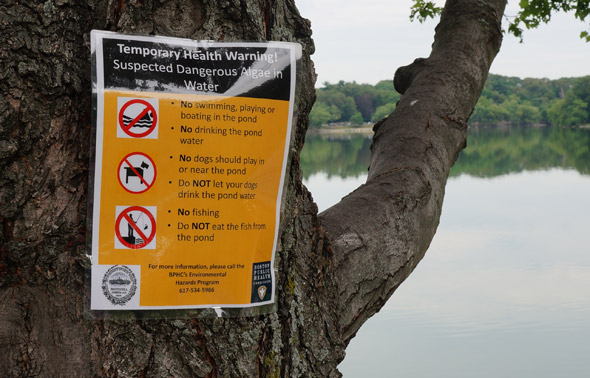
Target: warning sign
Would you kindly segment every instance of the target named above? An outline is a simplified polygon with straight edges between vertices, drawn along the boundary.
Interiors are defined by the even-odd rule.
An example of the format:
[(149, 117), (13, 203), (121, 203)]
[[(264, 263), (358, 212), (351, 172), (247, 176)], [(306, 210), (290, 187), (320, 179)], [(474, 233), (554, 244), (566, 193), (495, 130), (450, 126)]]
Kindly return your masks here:
[(97, 129), (92, 230), (92, 284), (91, 310), (166, 309), (260, 306), (274, 302), (276, 291), (274, 260), (293, 115), (296, 65), (301, 53), (299, 44), (274, 42), (256, 43), (214, 43), (172, 38), (131, 36), (99, 31), (92, 31), (93, 68), (95, 73)]

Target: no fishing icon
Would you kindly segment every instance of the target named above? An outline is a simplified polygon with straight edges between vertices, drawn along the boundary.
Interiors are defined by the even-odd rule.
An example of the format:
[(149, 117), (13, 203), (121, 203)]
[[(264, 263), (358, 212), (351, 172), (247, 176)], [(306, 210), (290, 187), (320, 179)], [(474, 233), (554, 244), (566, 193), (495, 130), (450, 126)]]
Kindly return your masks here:
[(116, 206), (115, 237), (115, 249), (156, 249), (156, 243), (155, 236), (156, 234), (156, 206), (128, 206)]
[(117, 128), (117, 138), (133, 138), (158, 139), (158, 99), (144, 98), (140, 98), (118, 97), (117, 102), (118, 107)]

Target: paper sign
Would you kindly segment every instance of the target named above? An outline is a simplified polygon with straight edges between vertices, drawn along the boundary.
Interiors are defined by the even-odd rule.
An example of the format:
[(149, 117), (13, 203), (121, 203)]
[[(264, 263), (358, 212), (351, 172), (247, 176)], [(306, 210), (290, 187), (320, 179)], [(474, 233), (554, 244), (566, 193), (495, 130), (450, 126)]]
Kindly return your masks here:
[(274, 257), (277, 242), (280, 208), (293, 115), (296, 61), (301, 55), (300, 45), (291, 43), (215, 43), (173, 38), (133, 36), (100, 31), (92, 31), (93, 74), (96, 108), (96, 153), (92, 218), (92, 245), (91, 310), (167, 309), (221, 307), (248, 307), (273, 303), (275, 296)]

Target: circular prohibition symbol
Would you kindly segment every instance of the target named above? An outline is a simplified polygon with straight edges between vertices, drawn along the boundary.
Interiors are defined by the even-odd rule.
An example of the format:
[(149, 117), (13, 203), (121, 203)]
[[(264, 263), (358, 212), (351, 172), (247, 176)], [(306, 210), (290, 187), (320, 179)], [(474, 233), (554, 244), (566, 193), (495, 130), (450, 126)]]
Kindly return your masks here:
[[(115, 233), (118, 240), (123, 246), (132, 249), (140, 249), (145, 247), (152, 242), (156, 233), (156, 222), (152, 213), (143, 207), (139, 206), (130, 206), (132, 207), (125, 208), (118, 216), (115, 222)], [(128, 235), (122, 235), (125, 231)]]
[(133, 152), (125, 156), (121, 161), (117, 169), (119, 183), (125, 190), (133, 194), (139, 194), (144, 192), (151, 188), (155, 181), (157, 172), (155, 163), (147, 154), (140, 152)]
[[(129, 136), (135, 138), (140, 138), (145, 137), (152, 133), (155, 129), (157, 124), (157, 113), (153, 105), (142, 99), (132, 99), (119, 108), (118, 123), (123, 132)], [(146, 128), (148, 129), (142, 132), (142, 128)], [(139, 132), (135, 130), (139, 128)]]

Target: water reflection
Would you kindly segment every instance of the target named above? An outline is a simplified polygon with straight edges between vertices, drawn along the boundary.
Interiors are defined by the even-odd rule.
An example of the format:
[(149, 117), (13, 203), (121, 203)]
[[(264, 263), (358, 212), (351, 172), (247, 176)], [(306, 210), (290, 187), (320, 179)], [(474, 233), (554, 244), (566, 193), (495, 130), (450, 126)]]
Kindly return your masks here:
[(336, 176), (344, 178), (351, 177), (366, 176), (370, 157), (370, 152), (371, 136), (354, 134), (356, 135), (307, 135), (304, 148), (301, 154), (301, 164), (303, 171), (304, 179), (308, 179), (312, 175), (322, 172), (329, 178)]
[[(448, 182), (441, 223), (426, 257), (380, 312), (363, 326), (347, 350), (347, 356), (340, 368), (345, 377), (485, 377), (522, 378), (557, 377), (580, 378), (589, 376), (590, 330), (590, 203), (590, 130), (542, 129), (471, 131), (468, 148), (462, 154)], [(319, 167), (306, 173), (306, 182), (320, 208), (330, 206), (323, 198), (323, 191), (328, 199), (335, 200), (333, 185), (345, 195), (363, 181), (366, 166), (347, 176), (333, 164), (329, 170)], [(338, 151), (340, 147), (329, 147), (330, 151)], [(347, 161), (359, 160), (348, 156)]]
[(483, 129), (470, 129), (468, 140), (468, 146), (461, 154), (459, 159), (453, 168), (451, 175), (467, 174), (480, 177), (489, 177), (527, 170), (536, 170), (554, 168), (572, 168), (584, 174), (590, 174), (590, 129), (552, 128), (523, 128)]
[[(572, 168), (584, 174), (590, 174), (590, 129), (552, 128), (482, 128), (469, 130), (468, 146), (461, 154), (451, 173), (452, 177), (464, 174), (480, 177), (490, 177), (527, 170), (534, 170), (554, 168)], [(301, 162), (305, 179), (320, 172), (328, 177), (337, 176), (344, 178), (366, 175), (370, 156), (370, 137), (361, 135), (308, 135), (301, 156)]]

